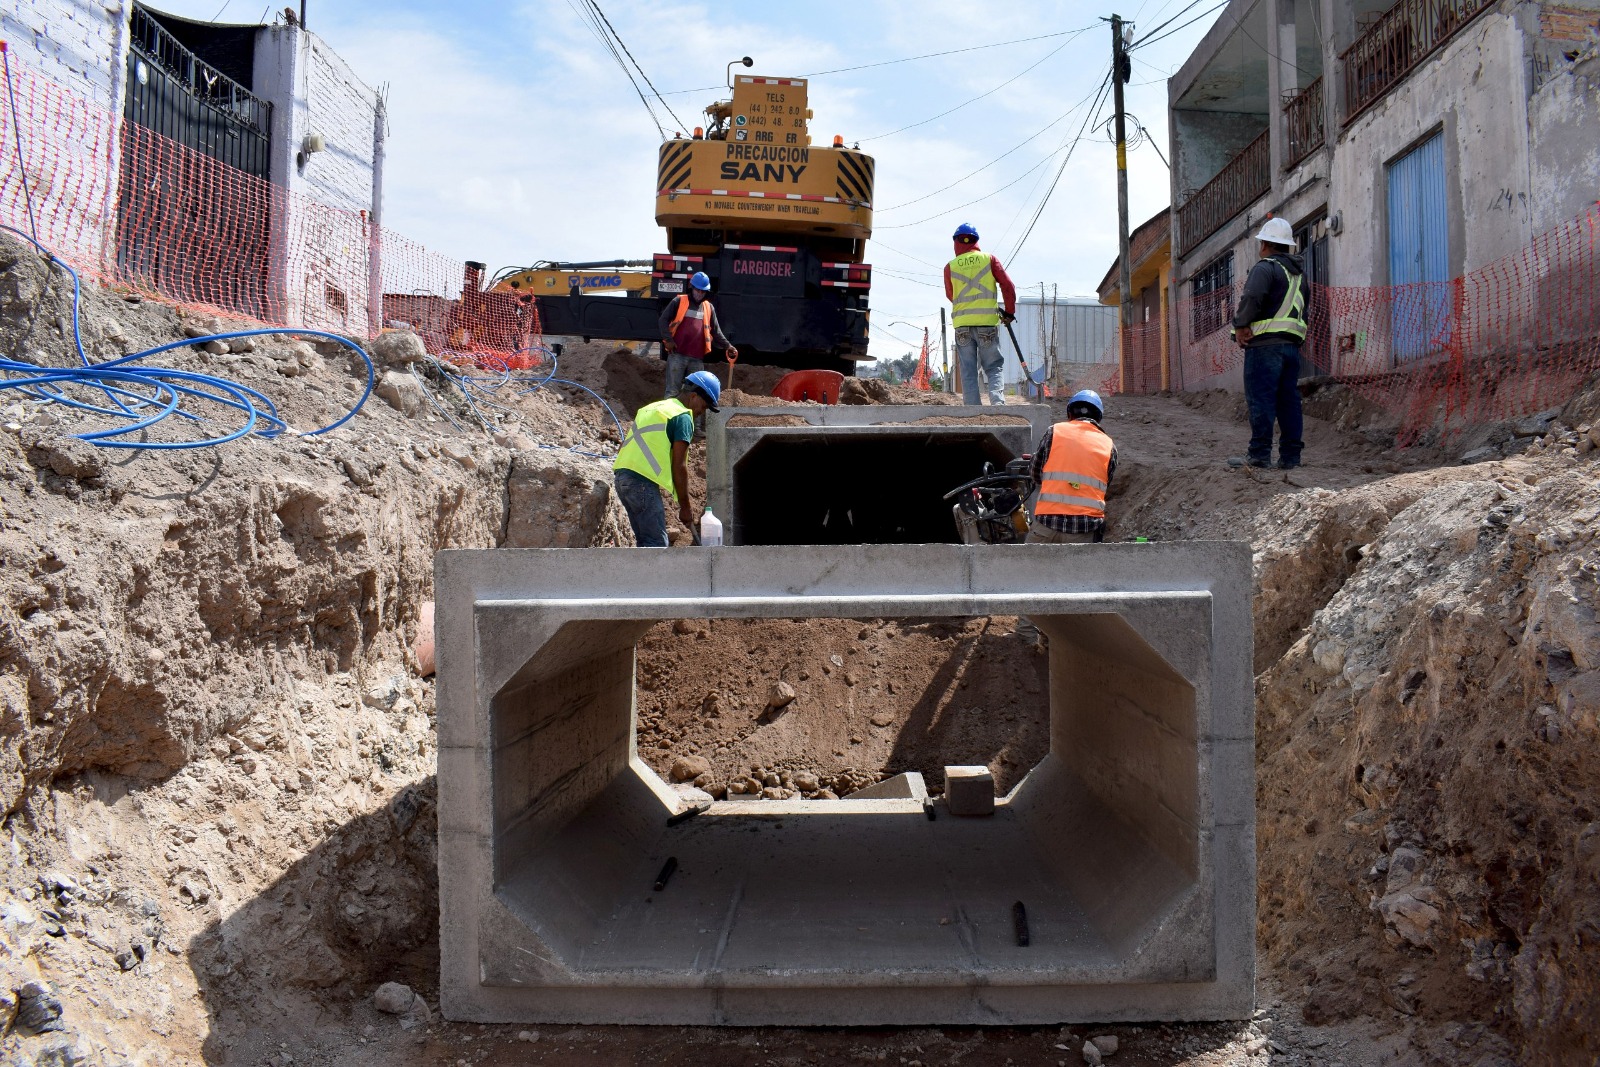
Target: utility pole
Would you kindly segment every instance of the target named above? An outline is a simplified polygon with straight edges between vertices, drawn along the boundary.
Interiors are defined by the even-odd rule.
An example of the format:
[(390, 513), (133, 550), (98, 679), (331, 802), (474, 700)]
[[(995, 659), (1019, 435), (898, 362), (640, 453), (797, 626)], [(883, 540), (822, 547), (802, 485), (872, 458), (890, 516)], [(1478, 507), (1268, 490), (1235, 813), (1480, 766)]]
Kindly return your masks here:
[(959, 383), (952, 377), (948, 352), (945, 310), (942, 306), (940, 310), (941, 326), (941, 364), (944, 380), (944, 392), (949, 393), (954, 393)]
[(1115, 114), (1114, 127), (1116, 146), (1119, 235), (1119, 274), (1120, 292), (1119, 315), (1119, 357), (1125, 388), (1127, 383), (1127, 346), (1134, 313), (1131, 284), (1130, 238), (1124, 96), (1124, 84), (1131, 69), (1120, 15), (1113, 15), (1110, 20), (1113, 38), (1112, 69)]

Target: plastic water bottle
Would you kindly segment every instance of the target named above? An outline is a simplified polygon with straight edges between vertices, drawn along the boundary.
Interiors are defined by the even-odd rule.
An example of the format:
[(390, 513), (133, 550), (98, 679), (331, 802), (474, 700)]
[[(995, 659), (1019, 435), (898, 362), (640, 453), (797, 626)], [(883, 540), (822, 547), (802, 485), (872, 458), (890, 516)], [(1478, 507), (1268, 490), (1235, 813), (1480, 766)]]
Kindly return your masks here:
[(723, 544), (723, 522), (715, 516), (709, 505), (705, 511), (700, 522), (700, 539), (702, 547), (708, 547), (719, 546)]

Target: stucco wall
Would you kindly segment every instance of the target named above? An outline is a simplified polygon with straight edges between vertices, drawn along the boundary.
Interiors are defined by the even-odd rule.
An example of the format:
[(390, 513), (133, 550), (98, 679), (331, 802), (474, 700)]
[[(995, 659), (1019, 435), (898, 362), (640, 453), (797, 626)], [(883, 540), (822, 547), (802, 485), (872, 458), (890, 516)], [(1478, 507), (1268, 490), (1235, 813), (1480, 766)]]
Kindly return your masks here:
[(1331, 163), (1332, 206), (1343, 214), (1344, 229), (1333, 241), (1330, 264), (1336, 286), (1380, 286), (1390, 284), (1387, 250), (1387, 165), (1439, 129), (1444, 135), (1447, 208), (1450, 217), (1449, 274), (1454, 277), (1521, 249), (1533, 236), (1526, 108), (1527, 69), (1523, 37), (1514, 15), (1498, 9), (1482, 16), (1341, 133)]
[(1534, 232), (1542, 232), (1578, 215), (1600, 199), (1600, 49), (1591, 48), (1583, 59), (1552, 74), (1528, 102), (1531, 147), (1530, 202)]
[[(364, 331), (369, 325), (367, 294), (368, 224), (358, 213), (374, 209), (374, 136), (377, 96), (323, 40), (299, 27), (275, 26), (262, 29), (256, 42), (254, 91), (274, 104), (272, 181), (288, 191), (275, 262), (282, 271), (274, 280), (295, 321), (326, 329)], [(308, 135), (321, 135), (323, 150), (298, 158)]]
[(0, 34), (21, 61), (55, 82), (83, 96), (110, 113), (120, 114), (122, 106), (122, 81), (127, 44), (128, 4), (120, 0), (7, 0), (0, 8)]
[(1267, 115), (1259, 114), (1183, 110), (1172, 113), (1174, 182), (1180, 194), (1186, 190), (1198, 190), (1262, 133), (1267, 124)]

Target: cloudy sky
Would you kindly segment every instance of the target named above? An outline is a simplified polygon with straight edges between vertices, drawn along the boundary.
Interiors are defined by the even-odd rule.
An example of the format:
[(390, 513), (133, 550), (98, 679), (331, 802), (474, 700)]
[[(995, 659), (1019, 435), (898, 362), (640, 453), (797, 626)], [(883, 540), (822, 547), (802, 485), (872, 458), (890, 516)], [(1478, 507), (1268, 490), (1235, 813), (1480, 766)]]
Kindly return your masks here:
[[(1137, 225), (1168, 204), (1167, 137), (1164, 85), (1217, 16), (1215, 0), (1069, 0), (976, 4), (951, 0), (655, 0), (600, 0), (601, 8), (678, 119), (652, 100), (668, 133), (703, 123), (702, 109), (721, 95), (726, 62), (748, 54), (759, 76), (809, 76), (813, 141), (823, 145), (837, 132), (876, 157), (872, 354), (883, 359), (901, 355), (931, 325), (935, 341), (943, 296), (940, 274), (956, 224), (969, 220), (1022, 288), (1056, 287), (1061, 294), (1091, 294), (1116, 254), (1115, 149), (1092, 120), (1023, 245), (1018, 244), (1079, 133), (1109, 64), (1110, 30), (1100, 18), (1117, 12), (1137, 23), (1136, 33), (1166, 36), (1137, 49), (1126, 106), (1153, 137), (1129, 155), (1132, 223)], [(445, 254), (500, 266), (538, 261), (643, 258), (666, 247), (653, 215), (658, 130), (619, 66), (568, 0), (457, 0), (449, 5), (412, 0), (309, 0), (307, 22), (371, 84), (388, 86), (391, 126), (384, 187), (386, 224)], [(253, 0), (153, 0), (156, 8), (195, 18), (243, 23), (263, 19)]]

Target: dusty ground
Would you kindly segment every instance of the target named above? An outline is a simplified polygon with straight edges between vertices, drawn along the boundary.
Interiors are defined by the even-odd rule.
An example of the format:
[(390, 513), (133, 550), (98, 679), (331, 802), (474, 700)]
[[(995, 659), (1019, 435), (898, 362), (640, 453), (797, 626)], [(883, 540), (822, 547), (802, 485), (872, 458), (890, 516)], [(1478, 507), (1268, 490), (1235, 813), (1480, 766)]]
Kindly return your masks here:
[[(1306, 468), (1289, 474), (1226, 469), (1246, 438), (1237, 397), (1114, 398), (1108, 416), (1122, 464), (1113, 494), (1113, 537), (1249, 536), (1256, 546), (1261, 1010), (1247, 1023), (1181, 1027), (815, 1030), (555, 1027), (462, 1027), (436, 1019), (432, 683), (417, 678), (410, 648), (437, 548), (625, 543), (603, 460), (616, 435), (604, 410), (576, 390), (549, 388), (511, 400), (502, 426), (462, 432), (399, 391), (329, 438), (245, 442), (201, 453), (85, 454), (46, 413), (0, 401), (0, 844), (8, 857), (0, 883), (0, 1057), (8, 1064), (814, 1064), (1079, 1064), (1084, 1036), (1116, 1033), (1114, 1064), (1593, 1063), (1600, 853), (1594, 809), (1600, 673), (1597, 453), (1584, 432), (1600, 410), (1592, 393), (1533, 425), (1494, 427), (1429, 451), (1391, 452), (1382, 419), (1336, 387), (1312, 398)], [(783, 789), (843, 790), (906, 768), (932, 772), (951, 759), (990, 762), (1008, 785), (1042, 752), (1042, 659), (1018, 646), (1009, 619), (933, 622), (864, 620), (694, 624), (652, 631), (641, 650), (642, 751), (664, 773), (685, 756), (707, 759), (711, 786), (768, 771)], [(298, 427), (323, 417), (356, 380), (343, 355), (266, 342), (252, 353), (173, 355), (169, 363), (232, 374), (279, 399)], [(63, 362), (61, 295), (28, 260), (0, 246), (0, 345)], [(183, 324), (171, 310), (92, 291), (86, 340), (98, 356), (177, 336)], [(654, 398), (660, 363), (582, 345), (560, 367), (626, 408)], [(399, 1019), (373, 1008), (372, 990), (394, 979), (416, 988), (425, 1008)], [(49, 1014), (49, 995), (60, 1001), (59, 1029), (25, 1033)], [(797, 693), (784, 709), (768, 710), (778, 681)], [(445, 385), (435, 399), (462, 417)]]

